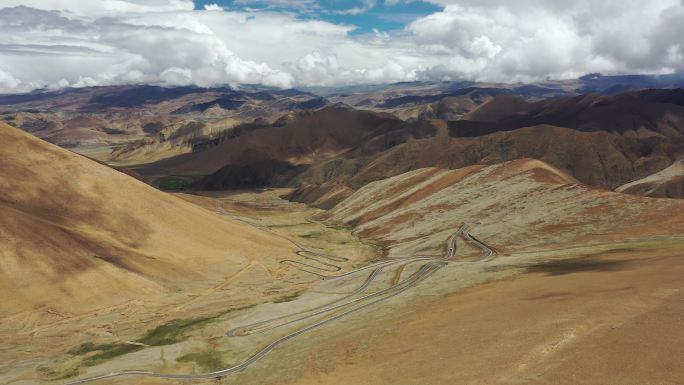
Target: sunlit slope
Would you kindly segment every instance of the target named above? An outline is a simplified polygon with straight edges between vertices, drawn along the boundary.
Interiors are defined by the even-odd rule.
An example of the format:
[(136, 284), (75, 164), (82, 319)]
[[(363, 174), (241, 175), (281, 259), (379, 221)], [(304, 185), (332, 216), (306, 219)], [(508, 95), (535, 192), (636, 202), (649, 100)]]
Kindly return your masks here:
[(647, 238), (670, 234), (679, 234), (684, 228), (684, 217), (678, 214), (684, 212), (684, 202), (640, 197), (599, 190), (581, 184), (573, 178), (541, 161), (523, 159), (490, 166), (477, 165), (455, 170), (432, 168), (420, 169), (368, 184), (331, 210), (331, 219), (355, 226), (359, 234), (374, 237), (386, 242), (393, 254), (402, 255), (426, 251), (437, 251), (450, 234), (463, 223), (480, 223), (474, 232), (489, 240), (504, 253), (525, 250), (547, 248), (550, 242), (556, 246), (581, 242), (601, 242)]
[(267, 264), (276, 264), (276, 257), (288, 247), (284, 242), (245, 225), (229, 222), (212, 212), (157, 190), (124, 174), (35, 138), (0, 122), (0, 289), (5, 296), (0, 312), (4, 313), (46, 307), (70, 311), (84, 310), (181, 289), (187, 285), (200, 286), (210, 280), (224, 277), (246, 267), (254, 257)]
[(658, 172), (641, 179), (628, 183), (616, 189), (616, 191), (655, 197), (680, 198), (684, 198), (684, 159), (679, 160), (670, 166)]

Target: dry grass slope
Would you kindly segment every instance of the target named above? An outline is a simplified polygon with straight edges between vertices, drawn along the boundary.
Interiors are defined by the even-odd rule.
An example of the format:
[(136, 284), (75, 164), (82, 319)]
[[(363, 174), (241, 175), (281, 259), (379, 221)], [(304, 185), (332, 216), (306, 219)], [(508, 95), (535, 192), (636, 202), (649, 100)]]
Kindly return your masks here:
[(0, 315), (7, 315), (19, 311), (49, 307), (69, 312), (79, 312), (123, 302), (129, 299), (161, 295), (170, 290), (176, 290), (194, 282), (216, 279), (240, 270), (256, 258), (275, 265), (277, 254), (290, 248), (286, 243), (247, 226), (223, 220), (214, 213), (155, 189), (122, 173), (47, 143), (9, 126), (0, 123), (0, 161), (2, 165), (0, 186), (0, 289), (5, 296)]

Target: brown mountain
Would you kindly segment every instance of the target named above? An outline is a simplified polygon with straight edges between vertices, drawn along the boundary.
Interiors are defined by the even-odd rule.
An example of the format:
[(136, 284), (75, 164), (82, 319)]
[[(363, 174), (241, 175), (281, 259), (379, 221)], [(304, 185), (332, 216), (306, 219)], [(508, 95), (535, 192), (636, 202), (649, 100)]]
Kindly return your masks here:
[(633, 194), (655, 197), (678, 198), (684, 197), (684, 160), (681, 159), (670, 166), (660, 171), (641, 179), (628, 183), (617, 188), (615, 191)]
[[(684, 228), (684, 200), (648, 198), (599, 190), (578, 183), (561, 170), (536, 160), (524, 159), (499, 164), (458, 169), (422, 168), (364, 186), (329, 212), (332, 220), (355, 227), (358, 234), (369, 237), (386, 246), (390, 257), (413, 255), (445, 255), (445, 241), (464, 223), (469, 224), (473, 235), (499, 253), (493, 258), (481, 263), (482, 251), (471, 242), (458, 242), (458, 262), (449, 265), (435, 278), (421, 285), (422, 295), (409, 296), (404, 311), (380, 313), (344, 323), (333, 337), (322, 338), (305, 351), (307, 376), (296, 385), (347, 384), (350, 378), (358, 383), (375, 384), (390, 379), (393, 384), (441, 383), (505, 384), (678, 383), (684, 374), (680, 366), (683, 336), (679, 320), (682, 313), (682, 232)], [(320, 364), (333, 361), (345, 362), (321, 373)], [(344, 347), (358, 346), (363, 352), (352, 356)], [(380, 336), (392, 336), (377, 344), (366, 344)], [(581, 379), (572, 378), (581, 372)]]
[(463, 121), (455, 121), (449, 124), (452, 136), (478, 136), (493, 132), (510, 130), (543, 124), (565, 127), (587, 132), (606, 131), (642, 137), (657, 137), (676, 138), (684, 135), (684, 89), (673, 90), (648, 90), (628, 93), (612, 96), (593, 94), (543, 100), (535, 103), (529, 103), (509, 98), (498, 98), (480, 108), (487, 110), (482, 113), (474, 113)]
[(295, 119), (283, 125), (277, 125), (252, 131), (221, 143), (211, 149), (153, 165), (149, 168), (172, 168), (177, 172), (187, 174), (205, 174), (214, 172), (227, 165), (247, 164), (263, 160), (273, 160), (286, 161), (295, 165), (316, 163), (337, 156), (370, 140), (388, 136), (392, 132), (407, 133), (406, 123), (390, 115), (350, 109), (342, 107), (328, 107), (323, 109), (302, 114)]
[[(584, 183), (604, 189), (614, 189), (628, 182), (643, 178), (666, 168), (684, 153), (684, 90), (651, 90), (612, 96), (588, 95), (578, 97), (554, 99), (530, 103), (510, 97), (497, 97), (485, 103), (463, 120), (449, 122), (433, 121), (435, 136), (416, 138), (402, 142), (388, 149), (375, 152), (364, 145), (329, 163), (312, 167), (301, 180), (301, 187), (292, 195), (296, 199), (315, 202), (329, 191), (340, 190), (340, 183), (354, 190), (374, 180), (388, 177), (417, 168), (433, 166), (457, 168), (480, 163), (491, 164), (527, 157), (542, 160), (568, 173)], [(322, 172), (335, 164), (363, 163), (353, 172), (341, 177), (325, 178), (333, 172)], [(670, 195), (677, 194), (676, 188)], [(326, 202), (316, 202), (325, 206)]]
[(144, 163), (190, 152), (195, 141), (216, 139), (224, 132), (238, 125), (260, 119), (272, 122), (288, 112), (319, 108), (329, 104), (324, 98), (298, 90), (280, 90), (255, 86), (245, 86), (238, 90), (233, 88), (165, 87), (142, 85), (93, 87), (15, 95), (0, 95), (0, 119), (50, 142), (107, 161), (121, 163)]
[(287, 185), (288, 182), (299, 173), (304, 166), (295, 166), (288, 162), (277, 160), (261, 160), (251, 163), (234, 165), (230, 164), (196, 182), (192, 187), (195, 187), (206, 190), (218, 190), (237, 189), (261, 187), (281, 187)]
[[(476, 164), (492, 164), (523, 158), (542, 160), (588, 185), (611, 190), (664, 170), (684, 155), (684, 90), (649, 90), (609, 96), (592, 94), (530, 102), (508, 95), (493, 96), (457, 121), (423, 120), (402, 121), (388, 114), (357, 110), (344, 106), (335, 106), (289, 116), (274, 124), (244, 131), (198, 151), (143, 167), (138, 171), (148, 175), (173, 174), (202, 176), (216, 172), (197, 185), (201, 188), (219, 189), (270, 185), (295, 187), (291, 199), (329, 208), (370, 182), (424, 167), (458, 168)], [(667, 196), (679, 196), (678, 188), (669, 188)], [(287, 169), (274, 167), (281, 162), (288, 163)], [(645, 190), (630, 189), (624, 191), (638, 193)]]
[(331, 220), (355, 227), (358, 234), (375, 239), (388, 247), (390, 255), (411, 255), (423, 253), (440, 253), (444, 240), (462, 223), (481, 223), (473, 228), (482, 238), (495, 240), (499, 252), (505, 254), (538, 249), (549, 245), (572, 245), (580, 240), (585, 244), (617, 241), (629, 237), (647, 237), (651, 234), (676, 234), (684, 228), (684, 217), (672, 214), (684, 211), (684, 200), (659, 200), (598, 190), (582, 184), (562, 171), (541, 161), (523, 158), (518, 160), (490, 165), (477, 165), (451, 170), (433, 167), (422, 168), (368, 184), (330, 210), (327, 215)]
[(115, 170), (45, 142), (4, 124), (0, 124), (0, 244), (0, 288), (5, 295), (3, 311), (13, 313), (29, 309), (49, 308), (69, 312), (81, 312), (125, 302), (132, 299), (159, 298), (189, 286), (196, 287), (198, 282), (209, 285), (245, 267), (252, 257), (276, 264), (276, 254), (289, 249), (286, 243), (248, 226), (224, 220), (215, 213), (158, 190)]

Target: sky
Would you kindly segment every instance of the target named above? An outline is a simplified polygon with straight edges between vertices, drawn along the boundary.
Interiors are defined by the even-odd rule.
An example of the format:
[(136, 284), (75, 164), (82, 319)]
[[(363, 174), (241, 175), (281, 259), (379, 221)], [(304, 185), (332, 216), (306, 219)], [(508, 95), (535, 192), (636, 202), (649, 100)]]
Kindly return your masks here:
[(204, 86), (256, 84), (278, 87), (333, 86), (429, 80), (444, 81), (532, 82), (547, 79), (575, 78), (588, 73), (620, 74), (684, 72), (684, 0), (302, 0), (0, 0), (0, 93), (15, 93), (43, 89), (125, 84), (192, 85)]
[(355, 29), (350, 32), (350, 36), (373, 32), (374, 29), (381, 31), (401, 30), (413, 20), (434, 13), (444, 8), (434, 3), (420, 1), (398, 2), (400, 1), (355, 0), (291, 1), (285, 0), (277, 1), (251, 1), (229, 0), (224, 1), (206, 0), (204, 1), (195, 1), (195, 9), (200, 10), (206, 6), (214, 4), (226, 10), (237, 11), (273, 11), (294, 13), (303, 19), (317, 19), (338, 24), (354, 25)]

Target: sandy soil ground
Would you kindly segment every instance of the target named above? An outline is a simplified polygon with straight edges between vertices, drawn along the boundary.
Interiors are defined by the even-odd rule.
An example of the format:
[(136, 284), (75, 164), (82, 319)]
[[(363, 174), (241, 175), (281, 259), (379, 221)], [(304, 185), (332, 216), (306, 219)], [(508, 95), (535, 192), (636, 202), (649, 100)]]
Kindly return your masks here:
[(684, 284), (681, 279), (684, 273), (684, 240), (658, 243), (630, 245), (628, 251), (601, 252), (591, 257), (581, 256), (563, 262), (530, 264), (519, 274), (473, 286), (450, 294), (418, 297), (410, 300), (393, 312), (374, 311), (340, 323), (336, 327), (318, 331), (301, 343), (305, 346), (275, 353), (236, 383), (283, 384), (356, 384), (360, 385), (399, 384), (684, 384)]

